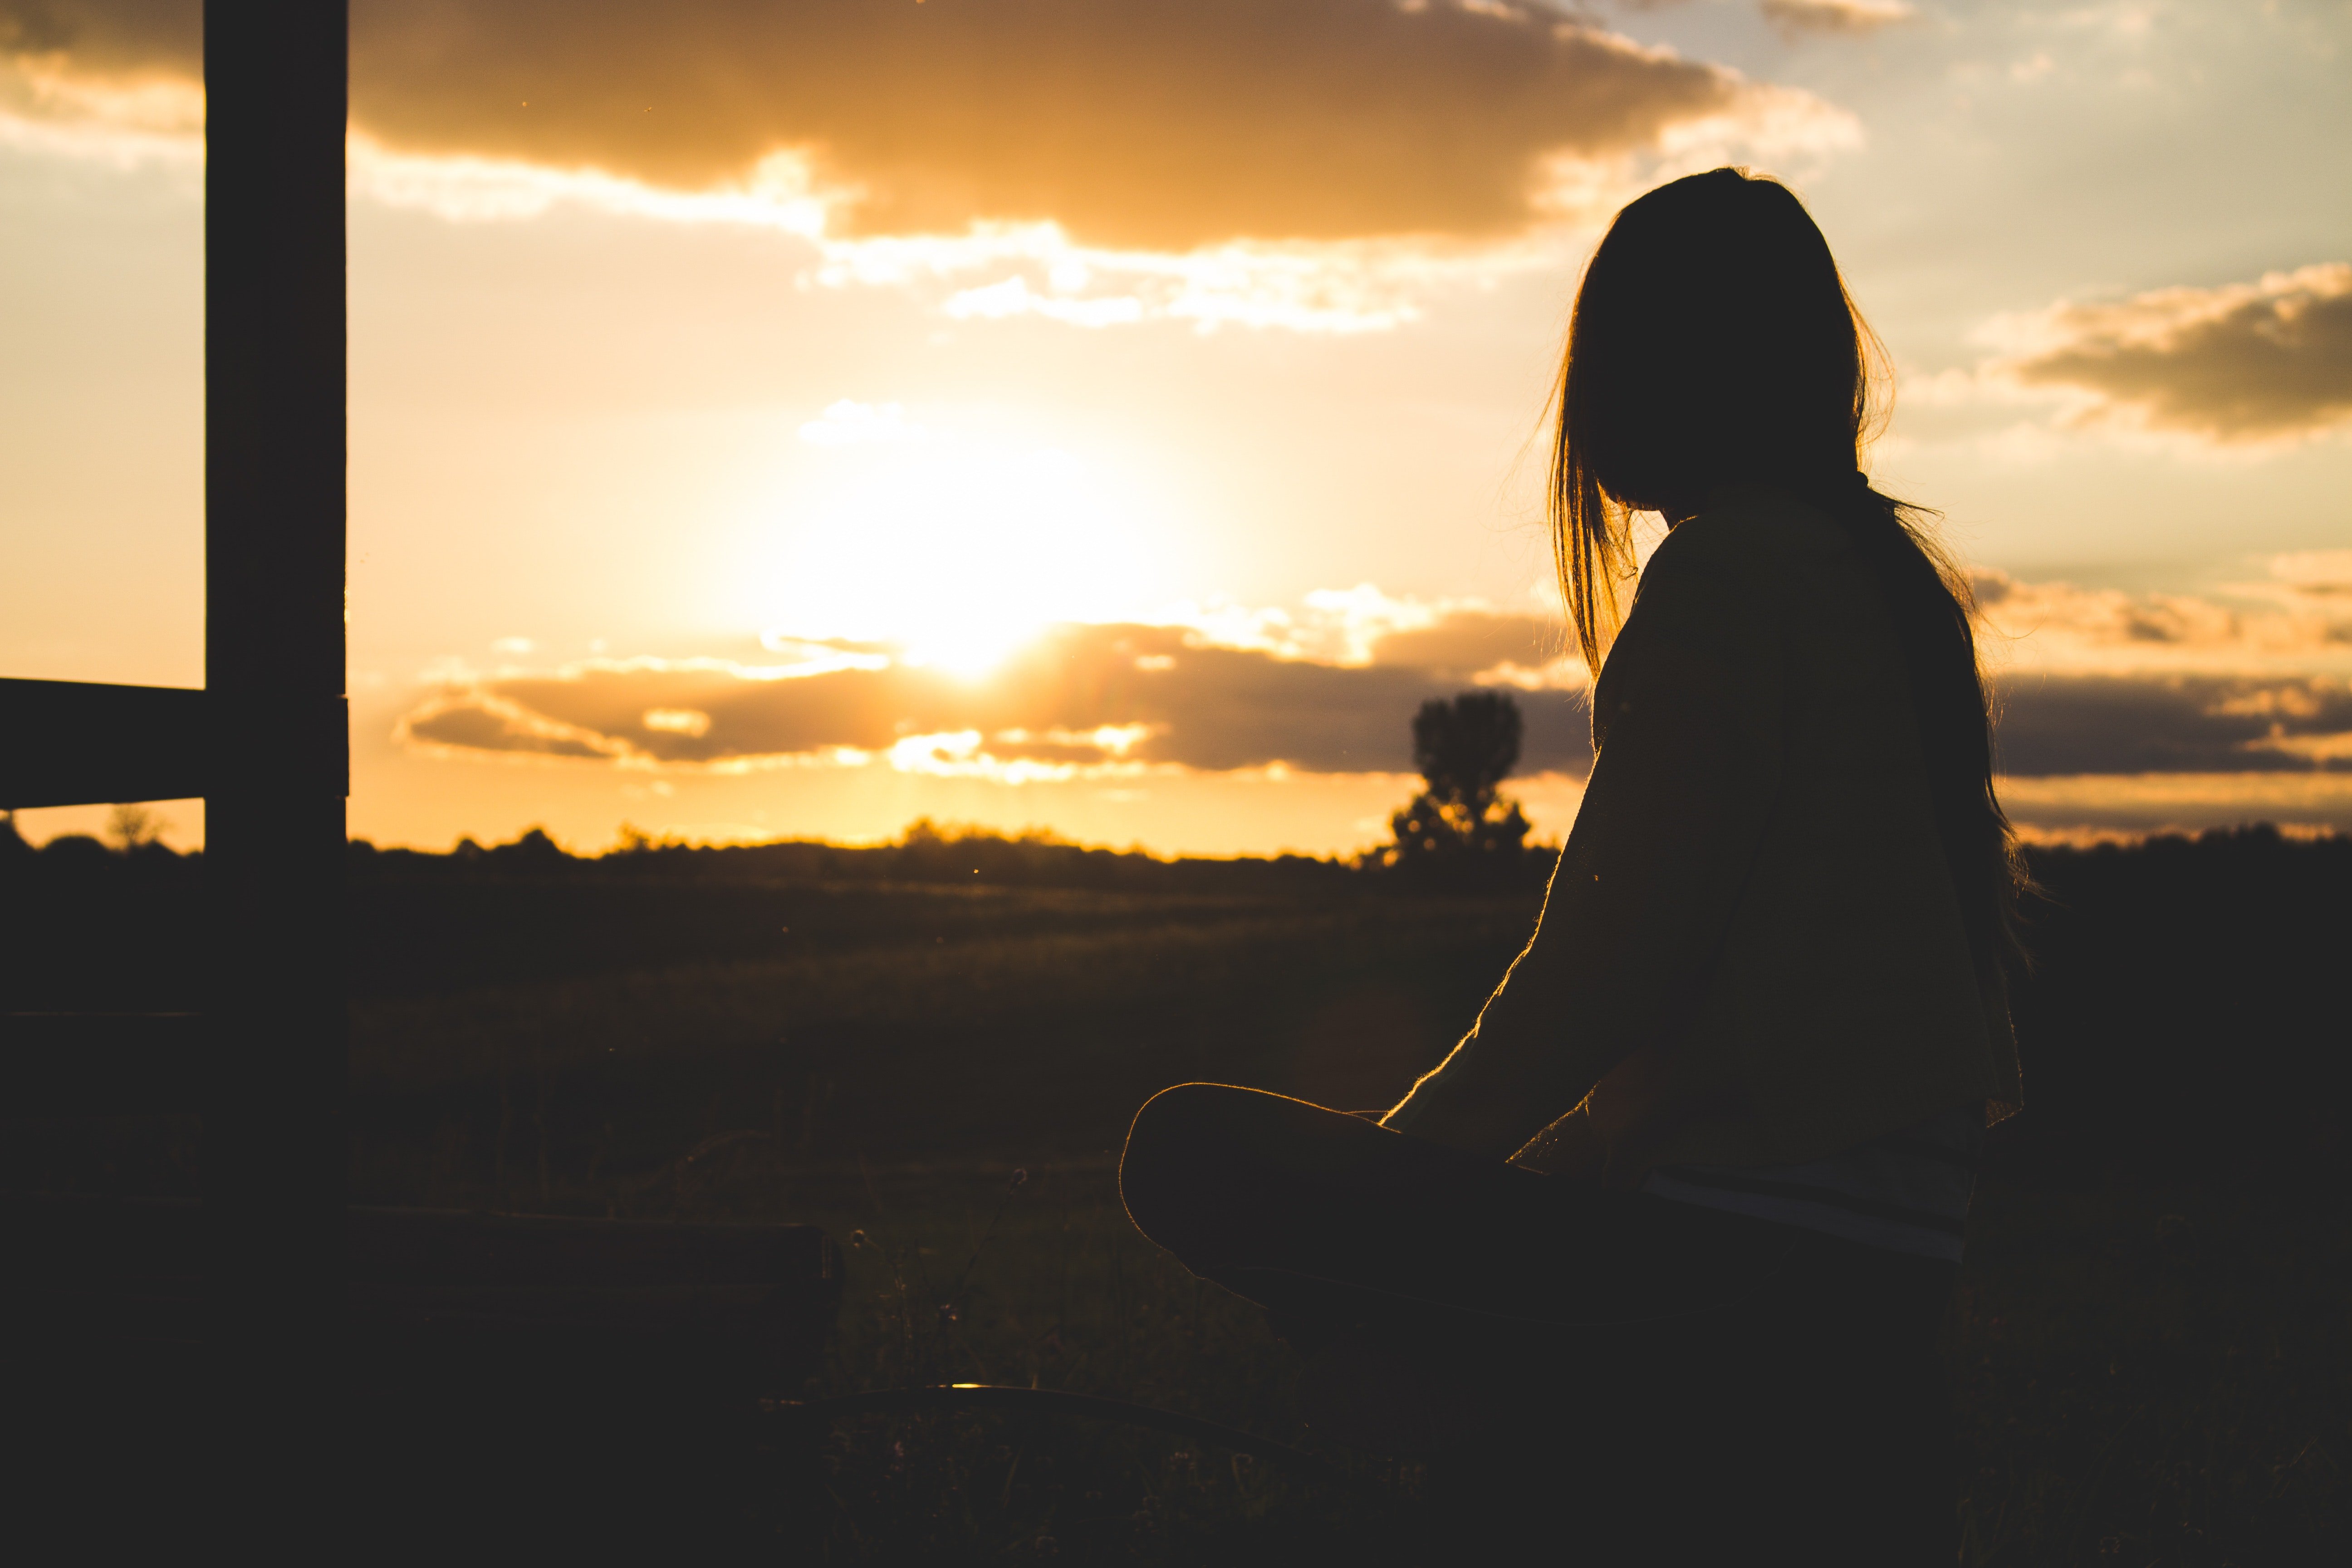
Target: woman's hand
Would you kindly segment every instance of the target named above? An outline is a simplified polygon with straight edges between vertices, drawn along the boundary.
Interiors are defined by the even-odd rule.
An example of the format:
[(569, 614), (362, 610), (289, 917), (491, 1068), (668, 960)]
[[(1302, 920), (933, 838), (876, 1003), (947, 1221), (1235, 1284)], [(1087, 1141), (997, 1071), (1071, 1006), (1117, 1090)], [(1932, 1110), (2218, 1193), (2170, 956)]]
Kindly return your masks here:
[(1547, 1126), (1511, 1157), (1512, 1163), (1541, 1173), (1595, 1183), (1607, 1180), (1610, 1150), (1583, 1106)]
[(1426, 1083), (1381, 1120), (1381, 1125), (1470, 1152), (1498, 1160), (1508, 1160), (1525, 1141), (1525, 1113), (1514, 1105), (1485, 1106), (1465, 1103), (1462, 1096), (1433, 1092)]

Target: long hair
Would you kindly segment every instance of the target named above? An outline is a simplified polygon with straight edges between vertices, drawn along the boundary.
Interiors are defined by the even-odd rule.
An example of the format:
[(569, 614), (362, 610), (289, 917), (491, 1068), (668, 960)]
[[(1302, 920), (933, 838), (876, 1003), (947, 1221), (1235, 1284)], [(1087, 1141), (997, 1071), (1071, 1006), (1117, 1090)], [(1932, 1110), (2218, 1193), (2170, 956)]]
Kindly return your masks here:
[(1979, 974), (1991, 981), (2023, 967), (2017, 904), (2029, 882), (1993, 784), (1991, 704), (1978, 659), (1969, 581), (1930, 532), (1930, 513), (1872, 489), (1857, 466), (1883, 418), (1884, 351), (1852, 300), (1823, 237), (1794, 194), (1775, 181), (1723, 167), (1661, 185), (1621, 210), (1590, 261), (1574, 307), (1560, 383), (1548, 507), (1562, 596), (1588, 664), (1597, 673), (1621, 617), (1620, 588), (1633, 577), (1632, 513), (1644, 510), (1687, 516), (1724, 482), (1766, 481), (1822, 508), (1847, 531), (1882, 594), (1906, 661), (1937, 827)]

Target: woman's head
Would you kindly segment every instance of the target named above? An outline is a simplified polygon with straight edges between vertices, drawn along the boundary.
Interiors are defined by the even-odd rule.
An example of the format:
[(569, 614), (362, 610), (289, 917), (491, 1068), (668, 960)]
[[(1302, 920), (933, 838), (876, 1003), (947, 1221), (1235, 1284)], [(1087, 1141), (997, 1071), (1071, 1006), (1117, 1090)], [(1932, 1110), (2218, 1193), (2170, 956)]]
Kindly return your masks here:
[(1628, 510), (1692, 511), (1718, 484), (1760, 479), (1810, 494), (1849, 482), (1869, 423), (1875, 342), (1853, 308), (1824, 238), (1795, 195), (1778, 182), (1724, 168), (1675, 181), (1637, 198), (1618, 215), (1590, 262), (1574, 308), (1560, 390), (1551, 505), (1561, 581), (1588, 659), (1596, 663), (1615, 620), (1615, 584), (1629, 567)]

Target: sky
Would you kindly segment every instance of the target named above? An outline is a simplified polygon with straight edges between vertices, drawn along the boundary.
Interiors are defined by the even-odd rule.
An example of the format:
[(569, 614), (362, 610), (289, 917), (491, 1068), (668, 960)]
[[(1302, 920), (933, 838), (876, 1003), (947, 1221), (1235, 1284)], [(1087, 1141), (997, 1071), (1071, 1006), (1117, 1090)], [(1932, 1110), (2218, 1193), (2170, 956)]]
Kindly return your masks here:
[[(1580, 266), (1615, 207), (1665, 178), (1729, 162), (1785, 178), (1809, 203), (1895, 364), (1895, 415), (1869, 459), (1879, 487), (1931, 507), (1976, 577), (2000, 702), (2001, 796), (2029, 836), (2068, 839), (2252, 822), (2352, 831), (2352, 3), (1939, 4), (1913, 0), (354, 0), (350, 165), (352, 832), (390, 845), (503, 840), (535, 824), (583, 852), (635, 830), (696, 840), (891, 837), (918, 816), (1168, 853), (1349, 852), (1378, 841), (1412, 790), (1409, 718), (1422, 700), (1495, 685), (1516, 689), (1528, 726), (1517, 794), (1546, 838), (1571, 823), (1591, 752), (1539, 521), (1548, 402)], [(202, 112), (198, 6), (180, 0), (0, 1), (0, 675), (173, 685), (202, 684)], [(21, 814), (34, 839), (100, 825), (92, 808)], [(201, 843), (201, 803), (161, 805), (171, 843)]]

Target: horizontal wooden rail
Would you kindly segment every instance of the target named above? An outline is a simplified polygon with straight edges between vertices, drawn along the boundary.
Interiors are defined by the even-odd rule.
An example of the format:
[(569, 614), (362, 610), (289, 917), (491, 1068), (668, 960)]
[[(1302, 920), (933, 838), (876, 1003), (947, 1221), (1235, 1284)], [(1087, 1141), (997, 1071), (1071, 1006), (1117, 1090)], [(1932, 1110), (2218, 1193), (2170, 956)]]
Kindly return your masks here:
[(273, 745), (275, 754), (300, 759), (292, 778), (278, 768), (271, 782), (340, 796), (348, 795), (348, 701), (341, 695), (299, 700), (282, 695), (247, 701), (241, 728), (221, 694), (205, 689), (0, 679), (0, 810), (188, 798), (215, 795), (222, 783), (225, 759), (215, 751), (216, 737), (226, 732), (261, 733), (292, 743)]
[(199, 689), (0, 679), (0, 808), (12, 809), (195, 797), (207, 793), (208, 778), (205, 691)]

